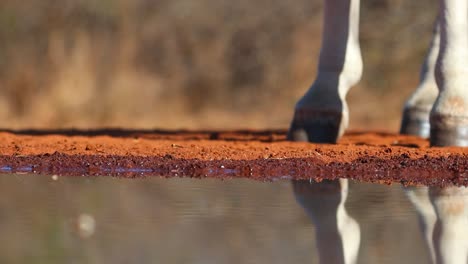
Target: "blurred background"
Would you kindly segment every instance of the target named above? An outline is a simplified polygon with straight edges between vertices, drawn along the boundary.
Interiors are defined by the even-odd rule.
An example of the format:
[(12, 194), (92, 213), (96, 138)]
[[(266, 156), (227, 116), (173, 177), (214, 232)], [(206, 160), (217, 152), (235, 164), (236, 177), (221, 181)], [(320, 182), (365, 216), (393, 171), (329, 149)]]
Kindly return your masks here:
[[(0, 126), (11, 128), (105, 127), (112, 126), (135, 128), (287, 128), (292, 116), (294, 104), (314, 80), (320, 44), (322, 17), (322, 1), (316, 0), (240, 0), (236, 1), (224, 0), (36, 0), (21, 1), (2, 0), (0, 6)], [(365, 66), (364, 78), (348, 95), (351, 111), (351, 128), (398, 130), (401, 109), (406, 98), (417, 85), (420, 65), (429, 42), (437, 4), (435, 0), (408, 1), (400, 0), (366, 0), (362, 2), (361, 23), (361, 41)]]

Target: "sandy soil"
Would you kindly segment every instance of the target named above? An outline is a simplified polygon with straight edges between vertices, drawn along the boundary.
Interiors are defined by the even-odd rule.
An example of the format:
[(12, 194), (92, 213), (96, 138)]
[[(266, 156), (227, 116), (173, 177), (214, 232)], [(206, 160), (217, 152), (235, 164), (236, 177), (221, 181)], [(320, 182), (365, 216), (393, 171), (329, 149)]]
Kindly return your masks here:
[(468, 149), (455, 147), (431, 148), (426, 140), (420, 138), (379, 132), (350, 132), (336, 145), (293, 142), (286, 141), (284, 130), (268, 131), (143, 131), (114, 129), (110, 130), (81, 131), (71, 130), (43, 131), (0, 131), (0, 173), (17, 173), (52, 174), (76, 176), (97, 176), (140, 177), (151, 176), (204, 178), (209, 177), (224, 179), (242, 177), (259, 180), (296, 179), (312, 179), (318, 181), (343, 177), (369, 182), (438, 185), (468, 185)]

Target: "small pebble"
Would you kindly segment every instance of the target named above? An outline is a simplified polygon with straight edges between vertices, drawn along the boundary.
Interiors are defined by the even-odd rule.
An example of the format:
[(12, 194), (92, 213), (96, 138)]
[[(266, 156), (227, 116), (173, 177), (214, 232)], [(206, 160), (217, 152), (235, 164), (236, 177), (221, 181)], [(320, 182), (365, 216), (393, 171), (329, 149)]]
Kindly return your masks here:
[(87, 238), (93, 235), (95, 231), (96, 222), (93, 216), (88, 214), (80, 214), (78, 218), (78, 230), (81, 237), (86, 238)]

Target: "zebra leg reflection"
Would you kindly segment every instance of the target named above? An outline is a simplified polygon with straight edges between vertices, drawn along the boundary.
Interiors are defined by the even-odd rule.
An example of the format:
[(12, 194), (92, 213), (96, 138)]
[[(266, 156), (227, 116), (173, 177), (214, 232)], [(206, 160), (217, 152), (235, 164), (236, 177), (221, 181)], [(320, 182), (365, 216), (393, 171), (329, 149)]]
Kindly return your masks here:
[(320, 183), (305, 181), (292, 181), (295, 198), (311, 219), (316, 228), (316, 239), (320, 262), (333, 264), (344, 263), (348, 264), (355, 263), (357, 259), (360, 241), (360, 229), (358, 223), (350, 216), (347, 213), (344, 206), (348, 192), (348, 180), (344, 179), (330, 181), (324, 181)]
[(431, 203), (429, 196), (428, 187), (403, 187), (406, 195), (414, 207), (417, 213), (420, 227), (429, 253), (430, 254), (432, 263), (435, 263), (435, 253), (432, 239), (434, 227), (436, 222), (437, 218), (433, 205)]
[(437, 217), (433, 235), (433, 240), (436, 259), (436, 263), (440, 264), (444, 264), (448, 263), (453, 264), (466, 264), (468, 259), (468, 188), (451, 186), (452, 187), (429, 187), (429, 196), (436, 213)]

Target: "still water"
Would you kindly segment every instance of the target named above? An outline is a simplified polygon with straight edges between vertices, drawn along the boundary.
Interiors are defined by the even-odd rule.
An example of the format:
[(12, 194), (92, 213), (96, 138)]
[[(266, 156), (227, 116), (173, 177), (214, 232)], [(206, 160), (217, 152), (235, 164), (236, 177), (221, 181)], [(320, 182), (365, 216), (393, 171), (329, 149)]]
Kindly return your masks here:
[[(449, 218), (451, 226), (468, 226), (466, 211), (468, 200), (465, 189), (461, 189), (453, 195), (424, 188), (403, 189), (399, 184), (390, 186), (342, 181), (317, 183), (281, 181), (264, 183), (247, 180), (201, 180), (182, 178), (164, 179), (155, 177), (143, 179), (90, 178), (2, 174), (0, 178), (0, 244), (0, 263), (319, 263), (320, 256), (327, 263), (332, 263), (333, 258), (356, 258), (357, 263), (431, 263), (431, 244), (427, 243), (424, 235), (435, 226), (439, 233), (441, 224), (436, 221), (438, 214), (442, 220)], [(455, 234), (444, 236), (443, 243), (458, 253), (449, 250), (451, 255), (466, 252), (468, 238), (461, 227)]]

